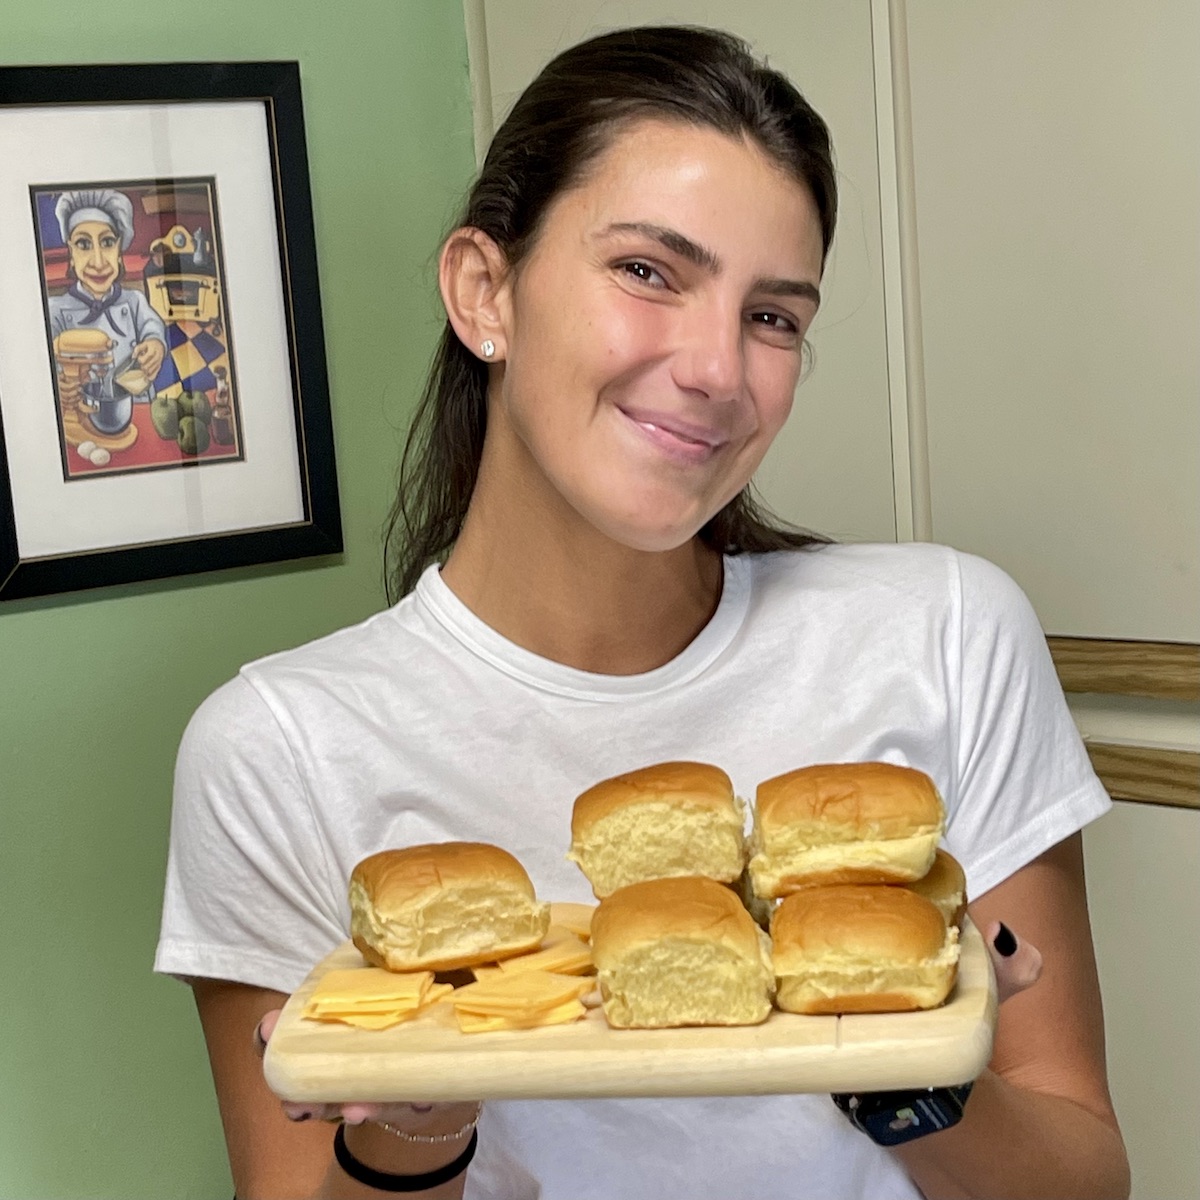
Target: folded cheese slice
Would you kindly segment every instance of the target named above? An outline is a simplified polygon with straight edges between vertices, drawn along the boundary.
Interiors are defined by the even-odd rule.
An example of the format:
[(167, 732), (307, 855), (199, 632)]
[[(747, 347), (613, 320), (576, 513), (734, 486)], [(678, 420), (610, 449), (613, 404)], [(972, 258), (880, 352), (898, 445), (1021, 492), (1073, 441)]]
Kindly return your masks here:
[(586, 940), (590, 938), (591, 919), (595, 909), (595, 905), (572, 902), (550, 902), (550, 914), (551, 930), (555, 927), (565, 928), (577, 936)]
[(469, 969), (472, 973), (476, 981), (485, 981), (491, 979), (503, 978), (505, 974), (497, 964), (492, 965), (486, 965), (474, 966)]
[(463, 1009), (456, 1009), (456, 1015), (461, 1031), (465, 1033), (486, 1032), (515, 1029), (526, 1029), (572, 1022), (586, 1016), (587, 1010), (577, 998), (560, 1005), (524, 1018), (493, 1016), (482, 1016)]
[(329, 971), (318, 983), (307, 1003), (306, 1010), (318, 1011), (330, 1008), (350, 1010), (364, 1006), (389, 1005), (395, 1008), (416, 1007), (422, 1002), (433, 983), (434, 976), (432, 971), (397, 973), (373, 967)]
[(453, 991), (452, 986), (435, 984), (433, 972), (396, 973), (373, 967), (330, 971), (318, 983), (302, 1011), (302, 1016), (311, 1020), (340, 1023), (368, 1029), (384, 1029), (411, 1019)]
[(464, 1010), (477, 1015), (496, 1016), (518, 1019), (545, 1012), (579, 998), (593, 988), (594, 980), (555, 974), (542, 970), (532, 970), (476, 982), (456, 990), (448, 1000), (458, 1010)]
[(408, 1021), (425, 1012), (454, 991), (452, 985), (435, 985), (429, 988), (424, 1001), (418, 1007), (397, 1009), (390, 1012), (381, 1010), (364, 1010), (342, 1011), (329, 1009), (313, 1014), (303, 1014), (313, 1019), (328, 1022), (335, 1022), (372, 1030), (386, 1029)]
[(540, 944), (540, 949), (546, 949), (563, 942), (587, 941), (587, 936), (566, 925), (556, 923), (552, 921)]
[(564, 975), (579, 975), (595, 970), (589, 946), (575, 935), (568, 933), (564, 937), (544, 946), (541, 950), (504, 960), (497, 964), (499, 972), (503, 975), (516, 974), (532, 970), (541, 970)]

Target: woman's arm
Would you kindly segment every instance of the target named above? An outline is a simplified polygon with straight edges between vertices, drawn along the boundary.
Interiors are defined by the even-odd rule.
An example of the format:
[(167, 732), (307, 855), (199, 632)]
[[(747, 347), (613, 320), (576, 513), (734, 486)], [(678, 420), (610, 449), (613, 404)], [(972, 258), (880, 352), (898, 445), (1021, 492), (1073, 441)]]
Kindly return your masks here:
[(894, 1149), (927, 1200), (1033, 1200), (1124, 1200), (1130, 1193), (1129, 1167), (1107, 1086), (1102, 1010), (1086, 901), (1081, 836), (1077, 833), (1055, 846), (971, 905), (971, 917), (979, 929), (1001, 919), (1041, 951), (1044, 964), (1040, 982), (1001, 1006), (991, 1063), (974, 1087), (959, 1125)]
[[(256, 1047), (253, 1034), (264, 1015), (280, 1008), (288, 997), (279, 992), (216, 980), (194, 979), (193, 989), (207, 1045), (238, 1200), (350, 1200), (387, 1195), (348, 1178), (333, 1159), (333, 1125), (321, 1120), (291, 1121), (263, 1078), (260, 1047)], [(380, 1172), (412, 1174), (434, 1170), (460, 1155), (464, 1144), (425, 1144), (408, 1142), (371, 1123), (347, 1129), (346, 1143), (355, 1156)], [(421, 1130), (437, 1135), (459, 1128), (474, 1111), (474, 1105), (446, 1105)], [(465, 1182), (465, 1173), (439, 1187), (412, 1194), (426, 1200), (460, 1200)], [(306, 1106), (292, 1106), (294, 1112), (303, 1112)]]
[(286, 1118), (280, 1103), (264, 1082), (260, 1055), (254, 1045), (253, 1032), (266, 1012), (280, 1008), (288, 997), (279, 992), (216, 980), (193, 980), (193, 990), (207, 1045), (236, 1193), (239, 1200), (268, 1200), (316, 1196), (332, 1161), (332, 1127), (323, 1123), (296, 1124)]

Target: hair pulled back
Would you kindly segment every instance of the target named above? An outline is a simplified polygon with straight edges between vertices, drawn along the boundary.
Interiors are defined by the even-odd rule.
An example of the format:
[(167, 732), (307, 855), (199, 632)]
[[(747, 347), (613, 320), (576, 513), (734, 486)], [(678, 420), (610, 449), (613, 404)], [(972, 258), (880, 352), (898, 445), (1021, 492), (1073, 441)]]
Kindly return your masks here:
[[(551, 61), (524, 91), (494, 137), (457, 226), (476, 227), (493, 239), (514, 269), (532, 247), (549, 206), (561, 192), (579, 183), (588, 167), (628, 122), (649, 116), (709, 127), (733, 137), (747, 137), (811, 192), (820, 219), (824, 253), (828, 253), (836, 221), (836, 180), (829, 134), (824, 122), (784, 76), (756, 60), (745, 42), (728, 33), (696, 27), (644, 26), (608, 33), (572, 47)], [(461, 343), (447, 320), (401, 459), (398, 494), (388, 522), (384, 569), (391, 601), (412, 590), (426, 565), (444, 559), (460, 533), (479, 468), (486, 429), (487, 365)], [(764, 512), (747, 487), (700, 530), (702, 541), (723, 553), (799, 548), (827, 540), (786, 524)]]

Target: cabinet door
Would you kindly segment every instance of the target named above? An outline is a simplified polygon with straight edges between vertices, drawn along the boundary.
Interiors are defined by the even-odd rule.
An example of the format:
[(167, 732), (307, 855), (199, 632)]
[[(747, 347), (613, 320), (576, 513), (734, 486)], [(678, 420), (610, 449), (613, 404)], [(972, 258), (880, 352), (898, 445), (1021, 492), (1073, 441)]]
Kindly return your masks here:
[(933, 538), (980, 553), (1006, 567), (1028, 591), (1049, 633), (1110, 638), (1200, 641), (1200, 121), (1200, 6), (1193, 0), (1161, 0), (1133, 5), (1115, 0), (1021, 0), (999, 5), (908, 0), (907, 9)]
[(743, 37), (795, 82), (832, 128), (839, 171), (841, 202), (838, 232), (822, 285), (823, 308), (810, 334), (816, 363), (798, 390), (793, 416), (759, 472), (759, 485), (767, 501), (785, 518), (844, 540), (893, 540), (896, 535), (883, 296), (870, 4), (832, 0), (778, 0), (671, 3), (661, 0), (641, 0), (637, 3), (600, 3), (595, 0), (488, 0), (484, 5), (488, 67), (494, 119), (500, 121), (522, 88), (556, 52), (591, 35), (624, 25), (678, 22), (722, 27)]

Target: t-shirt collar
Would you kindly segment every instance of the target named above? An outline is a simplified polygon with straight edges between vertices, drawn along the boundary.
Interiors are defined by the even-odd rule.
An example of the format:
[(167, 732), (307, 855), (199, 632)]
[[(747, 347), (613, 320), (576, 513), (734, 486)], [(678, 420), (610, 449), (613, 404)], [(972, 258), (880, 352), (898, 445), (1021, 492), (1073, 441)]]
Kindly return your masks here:
[(419, 609), (472, 654), (508, 676), (547, 692), (595, 701), (613, 701), (651, 695), (682, 685), (700, 675), (725, 651), (743, 624), (750, 602), (752, 567), (749, 555), (725, 556), (722, 593), (715, 613), (697, 636), (675, 658), (649, 672), (633, 675), (608, 675), (579, 670), (540, 656), (512, 642), (483, 622), (454, 594), (442, 578), (437, 563), (427, 568), (417, 583), (415, 596)]

